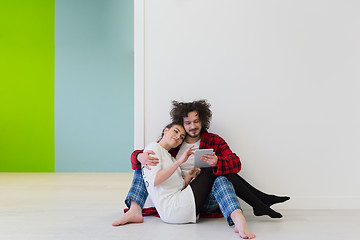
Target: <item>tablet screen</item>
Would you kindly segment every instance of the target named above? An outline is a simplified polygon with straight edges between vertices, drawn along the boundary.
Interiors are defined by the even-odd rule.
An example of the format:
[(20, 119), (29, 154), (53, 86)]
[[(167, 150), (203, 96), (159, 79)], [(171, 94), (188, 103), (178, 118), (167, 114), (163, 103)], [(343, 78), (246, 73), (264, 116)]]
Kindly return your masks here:
[(211, 154), (209, 155), (213, 154), (213, 149), (199, 149), (195, 150), (195, 157), (194, 164), (194, 168), (200, 168), (211, 167), (211, 166), (204, 162), (200, 160), (201, 157), (206, 154)]

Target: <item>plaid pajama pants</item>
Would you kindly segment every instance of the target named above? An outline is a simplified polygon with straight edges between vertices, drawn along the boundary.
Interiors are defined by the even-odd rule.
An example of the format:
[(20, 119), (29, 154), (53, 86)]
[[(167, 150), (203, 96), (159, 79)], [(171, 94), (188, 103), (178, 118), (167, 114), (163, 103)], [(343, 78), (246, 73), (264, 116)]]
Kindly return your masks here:
[(234, 210), (239, 209), (241, 210), (241, 207), (233, 186), (231, 182), (224, 176), (220, 176), (215, 179), (212, 190), (207, 200), (204, 205), (205, 209), (213, 210), (216, 203), (221, 211), (224, 217), (227, 221), (230, 226), (234, 225), (233, 221), (231, 220), (230, 215)]
[(148, 194), (142, 175), (142, 167), (135, 170), (133, 179), (131, 187), (125, 200), (125, 203), (128, 208), (130, 208), (131, 202), (131, 200), (135, 201), (142, 209), (144, 205), (148, 196)]
[[(231, 182), (227, 180), (227, 178), (223, 176), (218, 176), (213, 185), (212, 190), (203, 206), (201, 210), (203, 212), (209, 213), (214, 212), (219, 208), (230, 226), (234, 224), (233, 223), (230, 217), (231, 212), (237, 209), (241, 209), (239, 201), (236, 195), (235, 191)], [(125, 201), (126, 206), (130, 209), (131, 200), (135, 201), (142, 209), (148, 196), (148, 193), (144, 182), (142, 176), (142, 171), (140, 167), (139, 169), (135, 170), (132, 184)]]

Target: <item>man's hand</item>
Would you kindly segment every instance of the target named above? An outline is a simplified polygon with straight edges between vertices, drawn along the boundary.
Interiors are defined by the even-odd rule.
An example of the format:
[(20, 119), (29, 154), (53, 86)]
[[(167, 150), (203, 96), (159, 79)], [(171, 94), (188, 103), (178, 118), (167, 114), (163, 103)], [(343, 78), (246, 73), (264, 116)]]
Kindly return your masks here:
[(147, 169), (151, 170), (152, 169), (148, 166), (155, 166), (159, 163), (159, 159), (155, 157), (149, 155), (151, 154), (156, 155), (154, 154), (156, 153), (151, 150), (140, 153), (139, 155), (138, 153), (137, 160), (144, 165)]
[(203, 155), (200, 159), (202, 161), (208, 164), (213, 167), (216, 167), (217, 166), (218, 158), (215, 154), (215, 153), (211, 154), (212, 155), (207, 154)]

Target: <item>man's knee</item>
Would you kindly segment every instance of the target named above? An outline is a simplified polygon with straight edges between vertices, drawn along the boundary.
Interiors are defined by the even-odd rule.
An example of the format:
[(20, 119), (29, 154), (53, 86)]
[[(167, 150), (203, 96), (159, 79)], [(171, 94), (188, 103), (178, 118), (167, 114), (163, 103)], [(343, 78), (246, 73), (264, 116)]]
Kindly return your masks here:
[(222, 186), (231, 184), (229, 180), (225, 177), (223, 176), (219, 176), (215, 179), (213, 187), (215, 188), (220, 187)]
[(223, 176), (218, 176), (215, 180), (215, 182), (219, 183), (222, 184), (220, 183), (225, 183), (229, 182), (227, 178)]

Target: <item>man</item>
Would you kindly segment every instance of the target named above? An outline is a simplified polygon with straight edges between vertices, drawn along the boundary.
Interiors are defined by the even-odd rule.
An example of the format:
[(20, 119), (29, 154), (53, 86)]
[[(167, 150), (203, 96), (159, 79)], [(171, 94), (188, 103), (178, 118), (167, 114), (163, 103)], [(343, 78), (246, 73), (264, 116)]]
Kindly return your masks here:
[[(254, 238), (255, 236), (249, 229), (243, 214), (233, 186), (226, 178), (222, 176), (230, 173), (238, 173), (241, 168), (241, 163), (239, 157), (232, 152), (226, 142), (218, 135), (206, 132), (209, 127), (212, 114), (209, 103), (203, 100), (185, 103), (173, 101), (173, 108), (171, 111), (172, 120), (176, 122), (182, 122), (187, 135), (182, 145), (175, 149), (169, 151), (173, 157), (180, 156), (188, 147), (193, 145), (197, 148), (201, 149), (210, 148), (214, 149), (214, 154), (202, 156), (201, 160), (212, 166), (214, 174), (220, 176), (215, 180), (212, 191), (207, 202), (202, 209), (207, 212), (213, 212), (219, 207), (230, 226), (235, 224), (235, 231), (241, 238)], [(150, 156), (151, 152), (134, 151), (131, 158), (132, 163), (132, 167), (135, 171), (133, 183), (125, 202), (129, 209), (120, 220), (113, 223), (114, 226), (122, 225), (127, 223), (136, 222), (143, 222), (142, 212), (142, 208), (147, 197), (147, 191), (142, 179), (140, 167), (142, 162), (145, 167), (153, 166), (158, 164), (158, 159)], [(260, 197), (267, 199), (269, 195), (261, 192), (254, 188), (244, 180), (245, 195), (253, 195), (248, 189), (256, 190)], [(194, 158), (190, 159), (180, 166), (184, 176), (189, 170), (193, 168)], [(285, 199), (274, 199), (268, 202), (270, 205), (280, 202)]]

